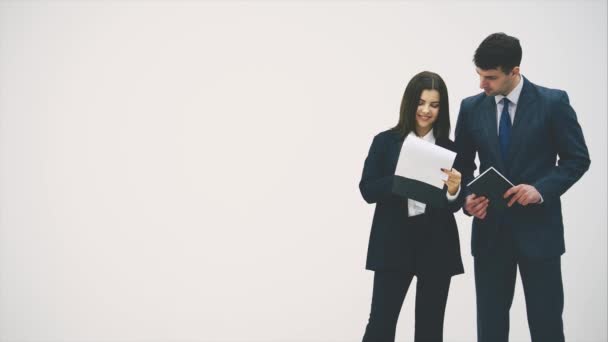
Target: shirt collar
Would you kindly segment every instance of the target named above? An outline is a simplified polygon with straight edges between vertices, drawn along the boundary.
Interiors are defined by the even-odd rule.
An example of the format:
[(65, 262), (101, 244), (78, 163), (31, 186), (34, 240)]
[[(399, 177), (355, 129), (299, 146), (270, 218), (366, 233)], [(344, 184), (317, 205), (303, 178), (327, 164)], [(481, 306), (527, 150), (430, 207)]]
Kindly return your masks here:
[[(523, 75), (520, 75), (520, 80), (516, 87), (506, 96), (509, 101), (513, 104), (517, 105), (517, 103), (521, 93), (523, 87), (524, 79)], [(501, 95), (496, 95), (495, 99), (497, 105), (505, 96)]]
[(430, 142), (434, 144), (436, 140), (434, 135), (433, 132), (433, 128), (431, 128), (431, 129), (426, 135), (422, 137), (418, 137), (414, 131), (410, 132), (408, 136), (414, 136), (424, 140)]

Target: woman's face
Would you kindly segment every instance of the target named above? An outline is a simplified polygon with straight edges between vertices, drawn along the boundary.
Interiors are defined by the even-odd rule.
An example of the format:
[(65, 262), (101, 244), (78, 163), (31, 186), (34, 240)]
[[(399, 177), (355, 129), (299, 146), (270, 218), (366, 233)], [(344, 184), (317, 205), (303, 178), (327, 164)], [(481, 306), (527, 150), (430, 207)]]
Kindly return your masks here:
[(423, 136), (427, 134), (431, 129), (433, 124), (436, 120), (439, 112), (440, 98), (439, 92), (436, 90), (423, 90), (420, 97), (416, 113), (416, 132), (419, 136)]

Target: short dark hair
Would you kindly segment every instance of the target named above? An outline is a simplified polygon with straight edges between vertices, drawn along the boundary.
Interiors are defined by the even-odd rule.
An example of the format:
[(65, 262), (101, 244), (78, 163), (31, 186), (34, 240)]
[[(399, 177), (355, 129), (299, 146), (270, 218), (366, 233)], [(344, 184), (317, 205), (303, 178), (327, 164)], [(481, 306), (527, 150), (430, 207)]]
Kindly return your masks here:
[(501, 67), (502, 71), (506, 74), (510, 73), (513, 68), (520, 65), (522, 57), (522, 49), (519, 41), (516, 37), (509, 36), (504, 33), (493, 33), (483, 40), (475, 52), (473, 60), (476, 66), (483, 70), (497, 69)]
[(442, 78), (438, 74), (427, 71), (423, 71), (414, 76), (407, 85), (402, 99), (400, 110), (399, 123), (392, 129), (400, 134), (401, 138), (405, 138), (410, 132), (415, 131), (416, 123), (416, 114), (420, 99), (423, 90), (437, 90), (439, 93), (439, 111), (437, 119), (433, 124), (433, 133), (436, 139), (449, 139), (450, 129), (449, 106), (448, 93), (446, 85)]

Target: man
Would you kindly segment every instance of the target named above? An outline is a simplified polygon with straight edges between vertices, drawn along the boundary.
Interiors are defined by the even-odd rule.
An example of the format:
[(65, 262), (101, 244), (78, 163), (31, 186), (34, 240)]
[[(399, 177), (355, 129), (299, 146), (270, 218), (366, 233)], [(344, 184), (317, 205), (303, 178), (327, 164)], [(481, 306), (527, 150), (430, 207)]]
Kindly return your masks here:
[(462, 100), (456, 131), (456, 143), (463, 166), (462, 175), (464, 185), (473, 180), (476, 153), (480, 158), (480, 173), (492, 166), (516, 185), (503, 194), (508, 200), (508, 207), (505, 211), (497, 210), (485, 197), (467, 193), (463, 211), (473, 218), (472, 238), (477, 304), (478, 342), (497, 342), (508, 341), (509, 323), (509, 312), (512, 302), (518, 266), (523, 285), (530, 331), (533, 342), (564, 342), (562, 316), (564, 300), (560, 259), (565, 250), (560, 197), (589, 169), (590, 160), (580, 125), (565, 91), (545, 88), (534, 84), (520, 74), (522, 51), (518, 39), (502, 33), (489, 35), (480, 45), (473, 56), (483, 93)]

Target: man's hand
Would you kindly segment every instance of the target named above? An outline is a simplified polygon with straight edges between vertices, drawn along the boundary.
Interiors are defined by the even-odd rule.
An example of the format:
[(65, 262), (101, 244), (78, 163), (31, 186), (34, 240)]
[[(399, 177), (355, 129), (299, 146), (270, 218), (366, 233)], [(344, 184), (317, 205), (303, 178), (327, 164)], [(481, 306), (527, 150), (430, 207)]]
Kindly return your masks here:
[(526, 184), (519, 184), (508, 189), (503, 196), (505, 199), (513, 195), (513, 196), (508, 203), (509, 208), (516, 202), (524, 206), (531, 204), (535, 204), (541, 202), (541, 195), (534, 186)]
[(465, 202), (465, 210), (475, 217), (482, 219), (486, 218), (488, 204), (490, 200), (483, 196), (476, 196), (475, 194), (471, 194), (466, 197)]

